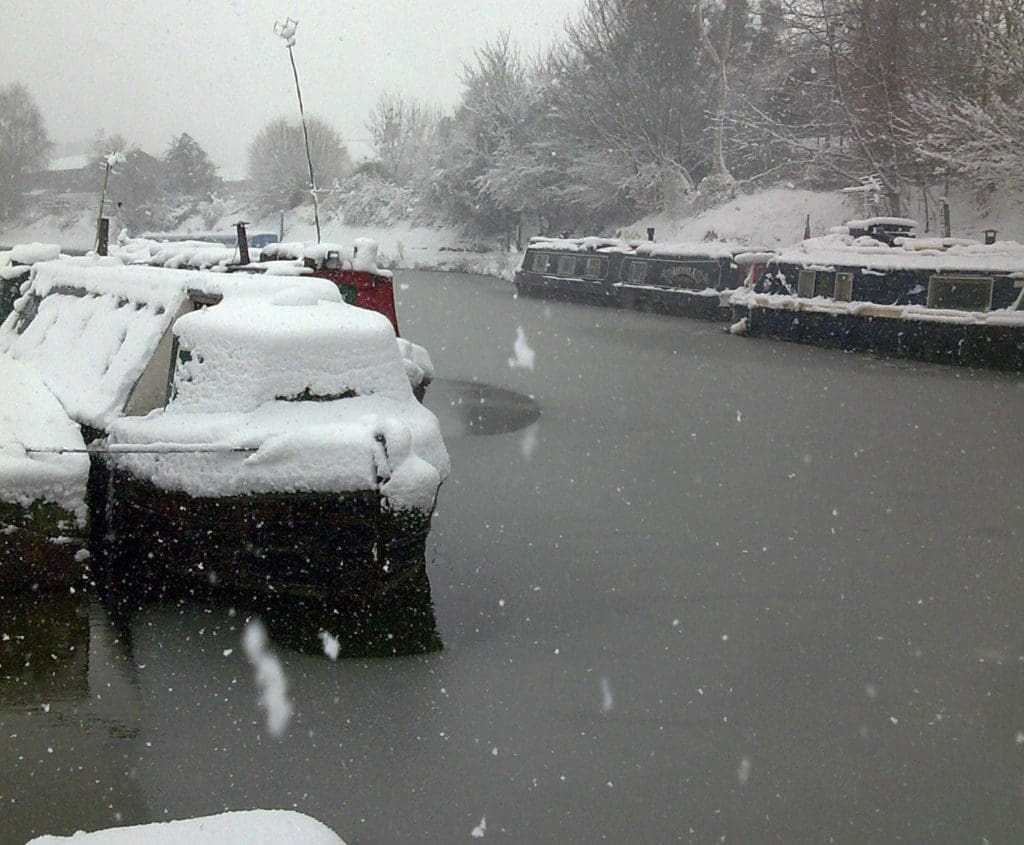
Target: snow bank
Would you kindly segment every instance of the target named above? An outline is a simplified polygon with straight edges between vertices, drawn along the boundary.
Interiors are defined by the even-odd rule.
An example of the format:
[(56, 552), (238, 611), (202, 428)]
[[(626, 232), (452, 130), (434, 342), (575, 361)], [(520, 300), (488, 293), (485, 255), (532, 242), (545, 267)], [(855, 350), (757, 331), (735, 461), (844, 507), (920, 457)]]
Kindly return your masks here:
[(225, 813), (200, 818), (109, 829), (87, 833), (81, 831), (69, 837), (57, 836), (44, 836), (31, 840), (27, 845), (58, 845), (69, 842), (79, 845), (189, 845), (346, 845), (341, 838), (319, 821), (298, 812), (281, 810), (252, 810)]
[(438, 487), (448, 473), (449, 462), (436, 417), (416, 401), (389, 321), (382, 315), (332, 300), (303, 304), (282, 293), (276, 302), (254, 297), (227, 297), (222, 304), (181, 317), (173, 328), (187, 360), (175, 370), (175, 396), (167, 407), (142, 418), (122, 418), (109, 426), (112, 445), (202, 444), (220, 451), (186, 454), (118, 454), (117, 464), (165, 489), (180, 490), (195, 496), (222, 496), (271, 491), (306, 492), (381, 490), (394, 507), (431, 510)]
[(793, 244), (801, 239), (808, 215), (811, 221), (812, 232), (823, 233), (835, 224), (848, 218), (851, 210), (848, 199), (837, 192), (821, 192), (779, 187), (742, 195), (694, 215), (685, 211), (660, 213), (643, 218), (623, 231), (623, 237), (641, 237), (648, 227), (654, 227), (658, 241), (704, 242), (719, 241), (751, 245), (762, 245), (769, 248)]
[[(38, 500), (52, 502), (75, 514), (79, 524), (84, 525), (86, 516), (85, 493), (90, 460), (84, 452), (85, 445), (78, 427), (70, 420), (57, 400), (34, 371), (27, 366), (4, 356), (0, 356), (0, 395), (5, 399), (0, 405), (0, 499), (26, 507)], [(66, 449), (83, 450), (82, 454), (29, 453), (27, 449), (59, 450)]]

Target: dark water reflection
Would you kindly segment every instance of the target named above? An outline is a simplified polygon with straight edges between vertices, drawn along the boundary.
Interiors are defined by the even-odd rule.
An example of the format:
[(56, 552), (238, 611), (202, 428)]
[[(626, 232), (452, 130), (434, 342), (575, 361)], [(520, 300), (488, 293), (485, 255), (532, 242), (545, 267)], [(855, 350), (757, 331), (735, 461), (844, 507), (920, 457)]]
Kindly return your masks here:
[(521, 393), (487, 384), (449, 379), (437, 379), (429, 386), (426, 403), (438, 417), (444, 436), (505, 434), (523, 429), (534, 423), (540, 418), (541, 408), (534, 399)]

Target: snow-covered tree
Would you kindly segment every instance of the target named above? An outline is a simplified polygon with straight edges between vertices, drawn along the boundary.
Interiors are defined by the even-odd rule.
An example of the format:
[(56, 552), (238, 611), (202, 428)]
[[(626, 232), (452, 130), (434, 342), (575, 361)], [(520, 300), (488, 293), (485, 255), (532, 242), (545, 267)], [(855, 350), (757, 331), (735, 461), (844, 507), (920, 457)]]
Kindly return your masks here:
[[(301, 122), (280, 117), (269, 122), (256, 134), (248, 149), (248, 173), (256, 206), (262, 212), (294, 208), (310, 199), (309, 175)], [(318, 117), (310, 116), (307, 120), (311, 156), (318, 186), (325, 188), (344, 178), (351, 169), (351, 161), (338, 131)]]
[(527, 122), (530, 99), (528, 68), (506, 32), (477, 51), (473, 61), (463, 68), (462, 80), (465, 87), (461, 103), (451, 121), (442, 121), (438, 126), (440, 155), (431, 186), (432, 196), (449, 217), (471, 223), (475, 228), (488, 233), (507, 232), (517, 223), (518, 213), (496, 194), (488, 190), (486, 174), (494, 168), (502, 149), (512, 149), (528, 142)]
[(163, 158), (163, 183), (168, 194), (188, 197), (198, 200), (208, 200), (221, 186), (222, 182), (213, 163), (206, 152), (198, 142), (187, 133), (183, 133), (172, 140)]
[(95, 174), (97, 197), (101, 189), (108, 160), (112, 163), (107, 183), (106, 200), (103, 211), (104, 215), (112, 218), (114, 228), (127, 227), (133, 236), (146, 230), (164, 228), (169, 223), (162, 183), (162, 165), (160, 160), (145, 152), (136, 144), (130, 143), (120, 134), (107, 135), (100, 130), (92, 143), (89, 170)]
[(442, 116), (439, 110), (394, 93), (383, 93), (377, 101), (366, 125), (370, 133), (374, 150), (380, 165), (380, 174), (399, 186), (406, 186), (424, 177), (429, 171), (438, 152), (436, 139), (438, 126)]
[(19, 81), (0, 87), (0, 219), (13, 216), (22, 209), (27, 177), (33, 172), (41, 170), (47, 165), (52, 147), (45, 128), (42, 116), (27, 87)]

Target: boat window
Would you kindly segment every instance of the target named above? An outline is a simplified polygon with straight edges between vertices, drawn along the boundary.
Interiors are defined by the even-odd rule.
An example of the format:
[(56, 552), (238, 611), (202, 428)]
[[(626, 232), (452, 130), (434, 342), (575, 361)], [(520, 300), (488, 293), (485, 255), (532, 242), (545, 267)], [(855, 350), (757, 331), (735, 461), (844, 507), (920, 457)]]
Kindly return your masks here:
[(993, 279), (989, 277), (956, 276), (948, 275), (935, 275), (930, 278), (927, 301), (927, 307), (982, 311), (990, 310), (992, 302)]
[(533, 259), (531, 267), (534, 272), (545, 273), (547, 269), (549, 257), (547, 253), (541, 252), (535, 252), (533, 255)]
[(558, 257), (557, 270), (557, 275), (569, 277), (576, 275), (576, 256), (572, 255), (562, 255)]
[(602, 258), (598, 256), (591, 256), (586, 259), (584, 278), (589, 279), (603, 279), (606, 274), (607, 259)]
[(629, 281), (635, 283), (641, 283), (645, 281), (647, 270), (647, 262), (639, 260), (634, 260), (630, 262), (629, 273)]
[(814, 287), (814, 296), (821, 297), (833, 298), (836, 284), (836, 275), (831, 273), (823, 273), (816, 276)]
[(797, 296), (804, 298), (810, 298), (814, 296), (815, 281), (817, 276), (816, 270), (800, 270), (798, 280), (798, 287)]
[(834, 299), (838, 301), (851, 301), (854, 276), (853, 272), (838, 272), (835, 278)]

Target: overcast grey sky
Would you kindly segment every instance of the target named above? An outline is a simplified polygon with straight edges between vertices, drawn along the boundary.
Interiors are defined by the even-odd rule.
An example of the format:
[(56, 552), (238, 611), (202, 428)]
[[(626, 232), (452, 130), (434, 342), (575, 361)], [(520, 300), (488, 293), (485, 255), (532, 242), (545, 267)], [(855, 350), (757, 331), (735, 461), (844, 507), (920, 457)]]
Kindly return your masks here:
[[(299, 21), (296, 57), (307, 111), (322, 115), (348, 138), (365, 138), (364, 120), (381, 92), (394, 91), (448, 107), (458, 100), (458, 71), (474, 50), (506, 28), (529, 52), (551, 43), (562, 31), (563, 19), (580, 11), (582, 0), (265, 0), (0, 0), (0, 85), (17, 80), (26, 83), (41, 109), (51, 136), (57, 142), (91, 138), (99, 128), (120, 133), (153, 154), (162, 154), (172, 136), (184, 131), (194, 136), (229, 175), (244, 173), (246, 144), (266, 121), (279, 115), (298, 116), (287, 50), (273, 32), (273, 23), (289, 16)], [(365, 145), (352, 144), (354, 154), (365, 153)]]

